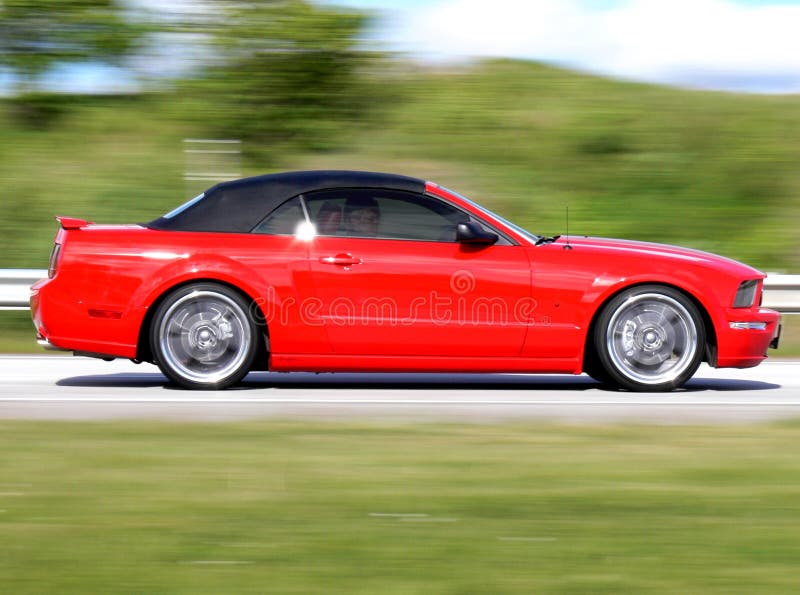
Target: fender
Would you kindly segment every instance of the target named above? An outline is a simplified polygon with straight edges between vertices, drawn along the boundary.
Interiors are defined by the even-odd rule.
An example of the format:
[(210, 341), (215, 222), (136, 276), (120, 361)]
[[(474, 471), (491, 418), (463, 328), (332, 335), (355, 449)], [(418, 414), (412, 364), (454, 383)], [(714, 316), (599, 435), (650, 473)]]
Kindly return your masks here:
[(720, 303), (709, 302), (707, 295), (698, 288), (692, 274), (679, 278), (672, 276), (668, 276), (647, 274), (622, 277), (612, 280), (607, 277), (598, 277), (582, 299), (579, 310), (580, 326), (586, 330), (592, 320), (602, 306), (616, 294), (630, 287), (640, 285), (653, 284), (670, 286), (686, 294), (697, 302), (708, 314), (716, 327), (721, 321), (724, 314)]
[(148, 308), (162, 295), (174, 287), (196, 280), (214, 279), (238, 288), (254, 301), (260, 304), (267, 302), (270, 306), (280, 305), (281, 299), (275, 291), (268, 291), (270, 284), (255, 270), (227, 257), (209, 254), (203, 254), (174, 261), (157, 270), (141, 284), (131, 299), (131, 306)]

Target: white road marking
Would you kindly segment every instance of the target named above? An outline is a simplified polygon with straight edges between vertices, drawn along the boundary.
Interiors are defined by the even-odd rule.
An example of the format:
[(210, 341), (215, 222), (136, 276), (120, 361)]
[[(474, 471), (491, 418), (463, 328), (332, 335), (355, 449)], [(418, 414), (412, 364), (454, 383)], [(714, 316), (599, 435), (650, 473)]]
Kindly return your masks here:
[[(216, 392), (180, 391), (169, 385), (154, 365), (137, 366), (126, 360), (107, 362), (75, 356), (0, 356), (0, 419), (60, 419), (81, 420), (150, 418), (227, 421), (257, 418), (307, 418), (316, 419), (369, 418), (406, 420), (470, 420), (491, 422), (504, 420), (547, 419), (574, 421), (643, 421), (661, 423), (702, 423), (759, 422), (800, 416), (800, 361), (769, 361), (753, 369), (713, 369), (703, 365), (685, 389), (669, 393), (635, 393), (607, 390), (587, 377), (570, 375), (345, 373), (329, 374), (256, 372), (248, 376), (240, 389)], [(26, 486), (0, 483), (0, 490), (15, 491)]]

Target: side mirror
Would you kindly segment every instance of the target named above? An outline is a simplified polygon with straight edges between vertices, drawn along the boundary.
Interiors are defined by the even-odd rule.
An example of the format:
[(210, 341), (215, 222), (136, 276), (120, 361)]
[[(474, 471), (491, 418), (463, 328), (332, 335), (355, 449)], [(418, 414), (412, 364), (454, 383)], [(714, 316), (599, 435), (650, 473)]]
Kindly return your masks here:
[(477, 223), (470, 221), (471, 222), (458, 223), (456, 231), (456, 241), (460, 243), (476, 245), (491, 245), (497, 242), (500, 237), (495, 233), (486, 231)]

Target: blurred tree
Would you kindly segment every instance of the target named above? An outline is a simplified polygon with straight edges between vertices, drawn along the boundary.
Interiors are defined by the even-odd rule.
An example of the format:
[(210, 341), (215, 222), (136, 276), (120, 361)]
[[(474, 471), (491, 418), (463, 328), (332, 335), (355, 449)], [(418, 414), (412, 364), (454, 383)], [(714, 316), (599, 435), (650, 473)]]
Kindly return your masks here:
[(209, 119), (221, 133), (252, 141), (269, 151), (290, 145), (299, 149), (324, 149), (342, 128), (360, 120), (370, 103), (369, 77), (361, 76), (364, 69), (374, 62), (377, 54), (356, 48), (367, 18), (365, 14), (340, 8), (322, 6), (299, 0), (276, 1), (255, 0), (247, 2), (216, 2), (217, 7), (226, 15), (209, 28), (220, 54), (218, 63), (211, 67), (202, 83), (202, 90), (214, 111)]
[(0, 67), (12, 74), (16, 85), (13, 104), (27, 116), (38, 117), (37, 105), (45, 104), (49, 113), (59, 101), (37, 88), (40, 77), (57, 64), (94, 61), (112, 64), (117, 63), (133, 49), (141, 32), (140, 27), (125, 18), (126, 6), (114, 0), (0, 0)]

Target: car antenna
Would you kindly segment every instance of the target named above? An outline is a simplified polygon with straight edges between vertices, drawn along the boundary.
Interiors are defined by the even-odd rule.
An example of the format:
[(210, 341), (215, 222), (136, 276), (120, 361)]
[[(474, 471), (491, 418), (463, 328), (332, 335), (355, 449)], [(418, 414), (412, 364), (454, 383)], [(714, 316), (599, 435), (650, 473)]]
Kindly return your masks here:
[(565, 234), (566, 238), (566, 242), (563, 248), (565, 250), (572, 250), (572, 247), (569, 242), (569, 208), (567, 204), (566, 209), (566, 216), (565, 214), (566, 222), (566, 229)]

